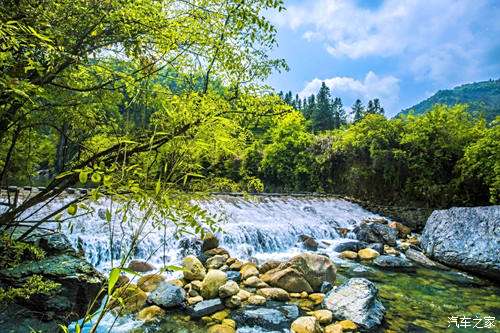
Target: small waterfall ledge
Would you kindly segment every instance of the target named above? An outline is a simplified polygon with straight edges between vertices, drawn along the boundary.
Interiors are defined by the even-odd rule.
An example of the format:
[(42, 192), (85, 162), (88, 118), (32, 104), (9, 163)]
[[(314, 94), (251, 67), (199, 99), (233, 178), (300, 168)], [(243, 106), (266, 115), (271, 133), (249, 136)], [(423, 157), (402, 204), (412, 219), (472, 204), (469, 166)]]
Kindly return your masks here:
[[(216, 218), (222, 231), (216, 235), (221, 241), (220, 246), (229, 250), (233, 256), (245, 259), (253, 257), (260, 261), (269, 258), (287, 257), (304, 250), (296, 245), (300, 235), (307, 235), (319, 240), (329, 240), (329, 244), (343, 240), (338, 230), (351, 230), (363, 220), (381, 218), (381, 216), (367, 211), (359, 205), (341, 198), (324, 196), (264, 195), (246, 197), (228, 194), (216, 194), (203, 201), (196, 203)], [(115, 210), (117, 205), (106, 198), (96, 202), (91, 201), (85, 203), (89, 208), (89, 213), (72, 218), (71, 223), (61, 223), (61, 231), (66, 234), (75, 248), (83, 252), (87, 260), (99, 270), (105, 272), (113, 265), (117, 265), (122, 255), (130, 246), (132, 236), (139, 227), (142, 213), (133, 209), (129, 212), (127, 222), (121, 222), (121, 216), (112, 216), (110, 223), (106, 222), (105, 211), (111, 207)], [(178, 263), (190, 250), (190, 245), (195, 237), (191, 235), (178, 235), (176, 226), (172, 223), (166, 223), (166, 227), (154, 226), (150, 223), (146, 223), (135, 251), (132, 255), (133, 259), (142, 259), (158, 266)], [(36, 212), (36, 207), (26, 215), (34, 214), (29, 218), (35, 220), (45, 212), (54, 210), (73, 199), (71, 195), (67, 195), (46, 205), (42, 210)], [(59, 227), (54, 223), (53, 228)], [(112, 233), (113, 240), (109, 241)]]

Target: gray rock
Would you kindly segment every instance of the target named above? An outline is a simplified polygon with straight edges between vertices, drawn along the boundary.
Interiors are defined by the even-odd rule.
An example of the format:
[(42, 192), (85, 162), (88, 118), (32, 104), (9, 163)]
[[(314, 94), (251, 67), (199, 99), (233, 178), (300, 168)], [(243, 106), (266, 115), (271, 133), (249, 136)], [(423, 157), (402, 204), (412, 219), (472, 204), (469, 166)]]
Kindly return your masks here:
[[(48, 295), (36, 295), (27, 302), (23, 301), (16, 301), (4, 306), (0, 312), (0, 332), (26, 332), (31, 331), (56, 332), (58, 324), (67, 324), (84, 316), (93, 301), (98, 297), (97, 308), (100, 302), (99, 291), (106, 279), (98, 272), (85, 259), (80, 257), (64, 235), (57, 233), (47, 235), (44, 231), (35, 230), (29, 239), (29, 243), (34, 244), (45, 250), (45, 256), (42, 260), (30, 261), (24, 261), (15, 267), (0, 269), (0, 285), (4, 288), (13, 287), (18, 289), (30, 277), (34, 275), (40, 275), (45, 279), (60, 284), (59, 288)], [(25, 230), (20, 227), (13, 236), (18, 236)]]
[(500, 279), (500, 206), (490, 206), (488, 207), (457, 207), (446, 210), (440, 210), (434, 211), (428, 220), (421, 238), (421, 247), (430, 258), (445, 264), (498, 280)]
[(214, 234), (210, 233), (209, 233), (205, 235), (205, 236), (202, 243), (202, 251), (204, 252), (218, 247), (219, 245), (219, 241), (217, 237)]
[(237, 271), (227, 271), (226, 273), (228, 281), (234, 281), (238, 283), (240, 282), (241, 278), (241, 273)]
[(370, 248), (380, 253), (384, 253), (384, 248), (383, 244), (379, 243), (372, 243), (374, 244), (370, 244), (369, 243), (368, 248)]
[(351, 320), (363, 328), (369, 330), (381, 324), (385, 312), (385, 308), (377, 297), (378, 291), (375, 285), (370, 281), (364, 278), (352, 278), (342, 285), (325, 296), (324, 307), (332, 311), (334, 317), (343, 320)]
[(353, 232), (356, 236), (358, 240), (370, 243), (379, 243), (386, 244), (392, 246), (396, 246), (397, 234), (398, 234), (397, 230), (389, 227), (389, 226), (375, 222), (370, 222), (368, 223), (363, 223), (355, 228)]
[(265, 332), (271, 331), (284, 332), (289, 331), (290, 325), (300, 314), (298, 307), (295, 305), (290, 304), (284, 305), (282, 303), (274, 302), (267, 302), (265, 307), (259, 306), (248, 306), (232, 312), (231, 316), (237, 323), (239, 327), (252, 327), (255, 331), (259, 331), (259, 329)]
[(333, 250), (333, 251), (338, 252), (348, 251), (352, 251), (356, 252), (362, 249), (367, 247), (368, 245), (367, 243), (356, 240), (350, 240), (334, 245)]
[(324, 281), (321, 286), (320, 289), (320, 293), (326, 294), (327, 293), (333, 289), (333, 287), (332, 283), (328, 282), (329, 281)]
[(202, 301), (187, 309), (188, 314), (194, 318), (199, 318), (210, 315), (216, 312), (223, 310), (225, 307), (221, 299), (219, 297), (214, 299), (206, 300)]
[(398, 257), (387, 255), (381, 255), (372, 262), (377, 266), (384, 269), (398, 271), (414, 271), (415, 269), (414, 265), (407, 259), (402, 257)]
[(157, 289), (152, 292), (148, 297), (148, 302), (149, 302), (164, 308), (170, 308), (179, 306), (183, 305), (186, 299), (186, 293), (184, 289), (176, 285), (170, 284), (172, 283), (162, 282)]
[(319, 243), (318, 245), (318, 243), (314, 238), (307, 235), (301, 235), (300, 234), (299, 239), (301, 242), (303, 247), (307, 250), (313, 251), (317, 251)]
[(438, 269), (445, 270), (449, 270), (449, 268), (437, 262), (430, 259), (423, 253), (419, 251), (412, 248), (410, 248), (405, 252), (405, 256), (410, 260), (425, 267)]

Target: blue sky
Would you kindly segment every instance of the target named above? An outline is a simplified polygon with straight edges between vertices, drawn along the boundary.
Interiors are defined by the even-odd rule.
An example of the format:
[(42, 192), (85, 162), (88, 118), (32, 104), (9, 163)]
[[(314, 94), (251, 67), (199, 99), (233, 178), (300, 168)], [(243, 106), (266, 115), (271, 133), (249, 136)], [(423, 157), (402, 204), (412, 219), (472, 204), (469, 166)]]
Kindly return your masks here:
[(500, 78), (500, 1), (495, 0), (290, 0), (285, 0), (287, 11), (269, 15), (278, 30), (279, 46), (273, 52), (273, 56), (286, 59), (290, 67), (290, 72), (273, 74), (267, 82), (277, 90), (298, 92), (302, 97), (316, 92), (323, 80), (333, 91), (333, 96), (341, 96), (347, 109), (358, 97), (366, 104), (369, 99), (380, 98), (388, 116), (392, 116), (404, 108), (410, 107), (441, 89), (447, 89), (465, 83)]

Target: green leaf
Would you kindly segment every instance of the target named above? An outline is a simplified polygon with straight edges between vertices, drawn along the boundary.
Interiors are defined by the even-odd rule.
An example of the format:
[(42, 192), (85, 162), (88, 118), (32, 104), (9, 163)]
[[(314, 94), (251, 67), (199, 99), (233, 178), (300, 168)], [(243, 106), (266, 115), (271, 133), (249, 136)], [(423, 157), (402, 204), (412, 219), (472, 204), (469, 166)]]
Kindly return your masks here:
[(66, 325), (58, 324), (60, 325), (58, 325), (63, 332), (64, 333), (69, 333), (69, 331)]
[(155, 194), (159, 194), (159, 193), (161, 189), (161, 183), (159, 178), (156, 184), (155, 190)]
[(88, 173), (83, 171), (79, 173), (79, 179), (80, 183), (85, 184), (87, 182), (88, 178)]
[(100, 183), (102, 178), (100, 174), (98, 173), (93, 173), (91, 177), (92, 182), (96, 183)]
[(81, 327), (79, 323), (76, 323), (75, 328), (75, 333), (81, 333)]
[(108, 282), (108, 295), (111, 295), (115, 285), (116, 285), (117, 282), (121, 272), (121, 269), (119, 268), (113, 268), (110, 273), (109, 275)]
[(68, 215), (69, 214), (73, 216), (76, 214), (77, 210), (77, 205), (73, 204), (71, 205), (67, 208)]

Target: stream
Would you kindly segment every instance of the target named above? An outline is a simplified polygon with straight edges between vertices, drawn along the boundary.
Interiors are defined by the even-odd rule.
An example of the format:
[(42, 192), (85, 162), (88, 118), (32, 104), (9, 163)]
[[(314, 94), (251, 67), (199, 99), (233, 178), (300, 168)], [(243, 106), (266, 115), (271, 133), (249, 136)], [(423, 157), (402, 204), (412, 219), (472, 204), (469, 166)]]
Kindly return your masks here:
[[(233, 256), (245, 260), (252, 258), (260, 263), (270, 259), (286, 259), (306, 250), (297, 242), (300, 235), (307, 235), (315, 238), (321, 245), (317, 252), (329, 255), (338, 268), (336, 286), (351, 277), (365, 277), (377, 284), (381, 300), (387, 310), (384, 323), (377, 332), (500, 332), (499, 328), (473, 328), (480, 318), (484, 324), (484, 318), (500, 316), (500, 287), (488, 281), (455, 270), (443, 271), (420, 268), (411, 273), (381, 271), (376, 267), (338, 258), (338, 254), (333, 249), (334, 245), (354, 236), (348, 232), (344, 237), (339, 234), (339, 228), (352, 229), (364, 220), (382, 217), (365, 210), (356, 204), (335, 197), (273, 197), (261, 196), (249, 198), (219, 195), (198, 204), (218, 219), (222, 232), (218, 234), (222, 247), (227, 249)], [(122, 250), (129, 244), (136, 225), (133, 218), (121, 225), (117, 217), (106, 223), (103, 211), (110, 202), (89, 203), (94, 213), (80, 217), (64, 230), (75, 247), (84, 252), (87, 259), (99, 270), (106, 274), (119, 257)], [(184, 256), (191, 253), (192, 236), (177, 237), (174, 225), (161, 228), (145, 228), (141, 233), (143, 237), (133, 255), (134, 259), (145, 259), (159, 267), (165, 264), (178, 264)], [(203, 324), (187, 320), (185, 314), (170, 312), (161, 323), (144, 325), (130, 317), (115, 318), (107, 314), (98, 332), (159, 332), (163, 333), (206, 332), (206, 328)], [(470, 328), (456, 328), (452, 322), (453, 317), (470, 318)], [(109, 235), (112, 230), (115, 239), (110, 246)], [(256, 332), (243, 328), (239, 328), (238, 332)]]

